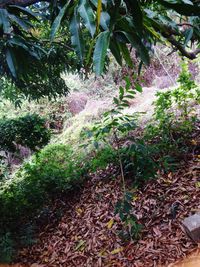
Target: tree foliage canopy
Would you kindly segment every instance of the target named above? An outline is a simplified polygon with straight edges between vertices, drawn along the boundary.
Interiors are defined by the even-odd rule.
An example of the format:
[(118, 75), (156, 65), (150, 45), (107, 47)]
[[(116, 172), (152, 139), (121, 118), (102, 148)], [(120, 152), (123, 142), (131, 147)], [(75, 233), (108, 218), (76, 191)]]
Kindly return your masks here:
[(194, 59), (200, 51), (200, 0), (194, 0), (114, 0), (56, 0), (52, 1), (26, 0), (8, 0), (0, 2), (0, 76), (5, 77), (15, 84), (16, 88), (25, 95), (34, 98), (47, 95), (52, 96), (65, 93), (68, 89), (59, 75), (66, 70), (77, 71), (86, 75), (93, 69), (97, 75), (101, 75), (105, 70), (109, 60), (108, 56), (109, 50), (121, 66), (124, 60), (128, 66), (133, 67), (133, 63), (130, 54), (131, 49), (134, 48), (142, 63), (149, 64), (153, 46), (158, 42), (169, 44), (182, 55), (190, 59)]

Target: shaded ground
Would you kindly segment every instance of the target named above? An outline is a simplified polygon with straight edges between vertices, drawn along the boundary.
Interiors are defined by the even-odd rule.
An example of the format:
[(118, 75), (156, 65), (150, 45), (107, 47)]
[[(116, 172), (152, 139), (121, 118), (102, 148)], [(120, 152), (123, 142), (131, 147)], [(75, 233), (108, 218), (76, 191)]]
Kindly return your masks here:
[[(197, 158), (183, 165), (181, 169), (174, 173), (159, 176), (158, 180), (150, 182), (144, 186), (143, 191), (136, 191), (132, 203), (136, 215), (141, 223), (144, 227), (139, 242), (122, 243), (117, 233), (122, 226), (118, 218), (113, 213), (114, 205), (121, 194), (120, 178), (113, 173), (113, 177), (118, 179), (106, 179), (106, 173), (110, 173), (109, 168), (106, 172), (98, 173), (87, 182), (81, 194), (76, 196), (66, 203), (66, 211), (58, 225), (50, 224), (39, 234), (38, 243), (31, 248), (22, 250), (19, 255), (18, 261), (23, 263), (27, 266), (42, 266), (55, 267), (59, 266), (70, 267), (80, 266), (81, 267), (105, 267), (112, 266), (141, 267), (166, 266), (170, 263), (184, 257), (196, 246), (186, 235), (183, 231), (181, 225), (181, 220), (190, 214), (200, 209), (199, 198), (200, 200), (200, 160)], [(175, 220), (171, 220), (171, 208), (173, 203), (178, 201), (181, 205)]]

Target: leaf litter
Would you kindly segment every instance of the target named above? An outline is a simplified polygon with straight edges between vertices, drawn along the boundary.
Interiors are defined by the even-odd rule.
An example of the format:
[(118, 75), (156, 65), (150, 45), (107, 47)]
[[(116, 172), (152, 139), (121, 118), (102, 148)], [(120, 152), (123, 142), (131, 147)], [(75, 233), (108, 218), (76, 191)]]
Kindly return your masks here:
[[(136, 217), (143, 226), (139, 241), (122, 242), (118, 234), (122, 227), (119, 217), (114, 215), (114, 208), (115, 204), (122, 196), (120, 177), (113, 169), (108, 168), (104, 171), (100, 171), (93, 175), (85, 184), (82, 191), (70, 197), (55, 204), (55, 208), (61, 204), (65, 207), (63, 216), (58, 223), (51, 222), (40, 230), (37, 243), (31, 247), (25, 248), (20, 251), (16, 260), (25, 266), (56, 267), (139, 267), (167, 266), (171, 263), (186, 256), (198, 246), (184, 233), (181, 223), (184, 218), (192, 214), (200, 209), (200, 190), (199, 186), (200, 180), (200, 160), (197, 158), (183, 165), (177, 172), (159, 175), (158, 179), (147, 182), (142, 189), (135, 191), (135, 195), (132, 200), (132, 203)], [(173, 220), (172, 211), (172, 207), (178, 203), (178, 207), (175, 218)], [(106, 178), (110, 173), (113, 177)]]

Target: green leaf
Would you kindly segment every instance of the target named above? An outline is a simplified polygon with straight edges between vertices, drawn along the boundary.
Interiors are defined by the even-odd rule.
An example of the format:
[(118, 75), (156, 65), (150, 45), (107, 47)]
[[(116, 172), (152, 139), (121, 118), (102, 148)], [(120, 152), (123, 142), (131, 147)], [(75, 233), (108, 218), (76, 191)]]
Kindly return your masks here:
[(114, 103), (118, 105), (119, 104), (119, 100), (115, 97), (114, 96), (113, 101)]
[(138, 76), (140, 76), (142, 70), (143, 62), (144, 61), (140, 61), (138, 68)]
[(195, 29), (191, 28), (189, 29), (188, 29), (184, 32), (185, 38), (184, 44), (187, 45), (188, 43), (191, 39), (193, 35), (194, 30)]
[(65, 15), (65, 13), (71, 1), (68, 1), (60, 11), (58, 15), (55, 19), (52, 25), (51, 30), (50, 37), (51, 41), (55, 38), (55, 34), (56, 34), (59, 28), (64, 15)]
[(136, 0), (132, 1), (133, 0), (125, 0), (125, 1), (127, 5), (128, 10), (131, 12), (133, 23), (139, 34), (142, 35), (143, 27), (143, 16), (140, 5), (140, 1)]
[(96, 29), (94, 15), (93, 11), (91, 7), (88, 2), (89, 1), (83, 0), (78, 10), (80, 15), (82, 18), (84, 22), (86, 27), (89, 31), (92, 37), (94, 36)]
[(17, 76), (16, 67), (15, 60), (16, 62), (14, 54), (12, 50), (8, 48), (6, 51), (6, 60), (10, 71), (13, 77), (16, 78)]
[(110, 47), (109, 47), (113, 55), (120, 66), (122, 65), (122, 58), (121, 51), (119, 45), (115, 39), (111, 39), (110, 42)]
[(97, 75), (101, 75), (103, 71), (105, 63), (105, 59), (107, 54), (107, 50), (109, 45), (110, 37), (110, 32), (108, 31), (104, 31), (98, 35), (94, 51), (93, 59), (94, 63), (95, 72)]
[(110, 19), (110, 15), (106, 12), (101, 12), (100, 24), (101, 26), (104, 30), (108, 30), (109, 29)]
[(2, 26), (4, 33), (10, 33), (10, 24), (7, 10), (5, 9), (0, 9), (0, 29)]
[(11, 47), (12, 45), (21, 47), (26, 50), (28, 51), (29, 49), (26, 44), (26, 43), (22, 41), (24, 40), (17, 37), (13, 37), (12, 39), (8, 40), (8, 42), (10, 45)]
[(125, 80), (126, 84), (125, 89), (126, 87), (126, 91), (128, 91), (131, 87), (131, 81), (129, 76), (126, 76), (124, 80)]
[(137, 84), (136, 83), (135, 88), (138, 92), (142, 93), (143, 90), (142, 89), (141, 85)]
[(29, 22), (22, 19), (14, 15), (10, 14), (9, 13), (9, 17), (12, 22), (14, 22), (19, 26), (25, 31), (27, 31), (32, 27), (34, 26)]
[(138, 35), (133, 33), (129, 34), (129, 33), (123, 31), (123, 33), (131, 44), (138, 52), (142, 61), (147, 65), (148, 65), (150, 61), (149, 54), (147, 49), (142, 42), (142, 41)]
[(84, 53), (84, 42), (81, 34), (80, 27), (80, 22), (79, 18), (77, 14), (77, 7), (74, 11), (74, 14), (70, 23), (71, 41), (79, 58), (81, 63), (83, 63)]
[(134, 99), (136, 97), (132, 95), (126, 95), (125, 97), (129, 99)]
[(31, 18), (38, 20), (38, 13), (36, 13), (27, 8), (15, 5), (10, 5), (11, 8), (16, 9), (20, 11), (24, 14)]
[(128, 65), (129, 67), (133, 68), (133, 63), (131, 58), (130, 53), (125, 43), (119, 43), (120, 49), (122, 53), (124, 59)]
[(198, 0), (196, 4), (195, 5), (194, 1), (192, 6), (191, 3), (184, 3), (184, 0), (182, 3), (178, 3), (177, 1), (172, 3), (172, 2), (165, 0), (157, 0), (161, 3), (160, 4), (169, 9), (175, 10), (178, 13), (182, 15), (189, 16), (199, 16), (200, 12), (200, 7), (198, 3)]
[(120, 97), (119, 95), (120, 99), (121, 100), (122, 100), (124, 96), (124, 89), (121, 85), (119, 88), (119, 93)]

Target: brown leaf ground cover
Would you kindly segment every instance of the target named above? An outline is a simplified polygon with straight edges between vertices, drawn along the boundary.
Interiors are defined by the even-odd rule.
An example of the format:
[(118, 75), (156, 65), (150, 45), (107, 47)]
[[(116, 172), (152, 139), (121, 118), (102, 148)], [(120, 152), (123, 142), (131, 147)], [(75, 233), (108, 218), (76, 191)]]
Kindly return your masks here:
[[(65, 206), (65, 212), (58, 224), (50, 223), (43, 229), (38, 236), (38, 243), (31, 247), (21, 250), (18, 257), (18, 261), (26, 266), (71, 267), (119, 267), (141, 267), (166, 266), (172, 262), (184, 257), (194, 249), (197, 245), (187, 237), (182, 228), (181, 223), (182, 219), (194, 212), (200, 209), (200, 160), (197, 158), (185, 164), (176, 172), (163, 175), (159, 175), (158, 179), (147, 183), (143, 189), (135, 191), (132, 203), (135, 214), (143, 227), (142, 233), (139, 241), (124, 243), (119, 237), (117, 233), (122, 227), (119, 218), (114, 215), (114, 206), (116, 202), (122, 195), (120, 177), (113, 173), (113, 178), (105, 178), (110, 170), (103, 172), (96, 173), (85, 185), (82, 191), (68, 199), (66, 203), (61, 202)], [(177, 202), (180, 204), (176, 219), (172, 220), (171, 211), (172, 205)]]

